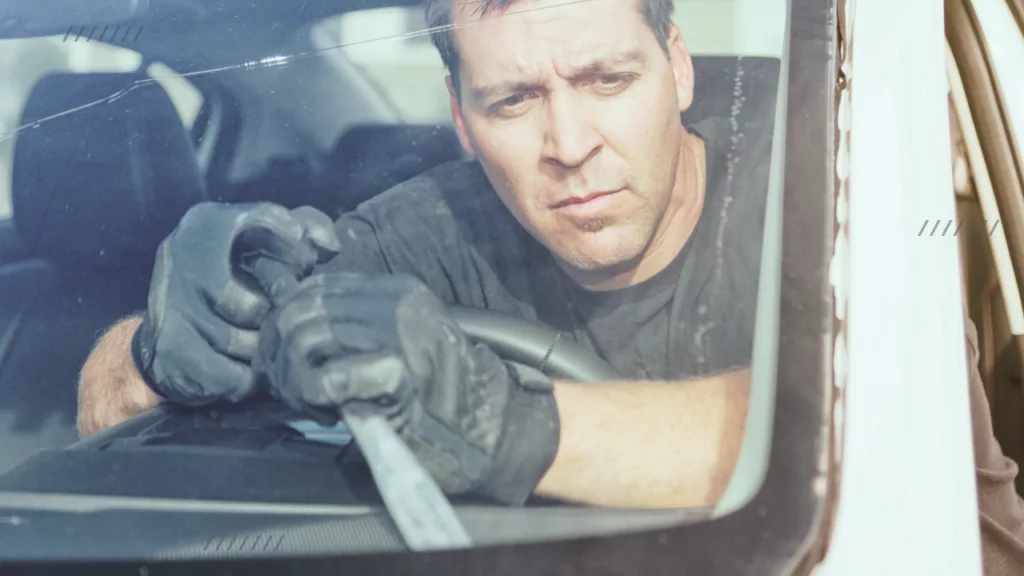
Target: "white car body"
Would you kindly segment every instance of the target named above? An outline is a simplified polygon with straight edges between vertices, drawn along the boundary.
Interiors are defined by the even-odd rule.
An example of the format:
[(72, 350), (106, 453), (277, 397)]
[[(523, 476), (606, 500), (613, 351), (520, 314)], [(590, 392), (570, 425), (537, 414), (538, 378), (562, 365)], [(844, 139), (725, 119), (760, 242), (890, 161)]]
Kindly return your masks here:
[[(846, 0), (845, 5), (845, 52), (842, 69), (847, 79), (836, 124), (842, 132), (836, 167), (841, 184), (836, 204), (837, 234), (831, 271), (837, 312), (845, 327), (834, 344), (835, 440), (834, 462), (839, 478), (827, 555), (814, 573), (819, 576), (877, 574), (982, 575), (981, 549), (965, 347), (964, 302), (957, 238), (918, 235), (924, 220), (957, 220), (950, 139), (947, 70), (943, 3), (920, 0), (890, 2)], [(992, 0), (975, 0), (974, 5), (995, 4)]]

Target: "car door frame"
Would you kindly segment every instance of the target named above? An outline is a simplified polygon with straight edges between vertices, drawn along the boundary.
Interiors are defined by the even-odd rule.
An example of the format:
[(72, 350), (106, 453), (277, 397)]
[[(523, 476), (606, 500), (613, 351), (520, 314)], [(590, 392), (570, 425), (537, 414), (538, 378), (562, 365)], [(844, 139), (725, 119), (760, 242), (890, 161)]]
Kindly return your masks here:
[(836, 124), (840, 136), (837, 154), (836, 237), (830, 271), (835, 307), (835, 333), (832, 348), (834, 469), (841, 470), (831, 510), (833, 515), (828, 552), (814, 574), (832, 576), (877, 573), (883, 561), (886, 573), (982, 574), (967, 374), (964, 314), (956, 239), (916, 236), (923, 219), (955, 219), (946, 86), (944, 15), (941, 4), (925, 2), (884, 3), (849, 0), (843, 3), (843, 59)]

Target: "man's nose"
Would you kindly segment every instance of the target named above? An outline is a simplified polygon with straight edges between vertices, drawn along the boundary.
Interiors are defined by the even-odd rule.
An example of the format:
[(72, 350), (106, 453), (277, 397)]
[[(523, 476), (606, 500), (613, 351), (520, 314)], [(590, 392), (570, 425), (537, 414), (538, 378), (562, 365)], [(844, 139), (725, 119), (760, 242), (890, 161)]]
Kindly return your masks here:
[(572, 93), (556, 93), (551, 95), (548, 105), (549, 115), (549, 123), (544, 146), (544, 158), (549, 162), (568, 168), (577, 168), (583, 164), (600, 150), (601, 139), (585, 106), (576, 100)]

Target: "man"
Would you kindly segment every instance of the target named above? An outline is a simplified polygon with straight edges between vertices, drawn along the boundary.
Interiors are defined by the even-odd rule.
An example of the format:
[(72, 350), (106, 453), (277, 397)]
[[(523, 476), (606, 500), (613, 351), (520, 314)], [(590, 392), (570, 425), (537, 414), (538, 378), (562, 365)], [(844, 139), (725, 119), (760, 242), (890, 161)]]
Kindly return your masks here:
[[(192, 210), (160, 248), (145, 318), (124, 320), (103, 337), (83, 368), (80, 387), (80, 432), (90, 434), (154, 405), (162, 396), (176, 402), (238, 401), (266, 387), (287, 403), (328, 423), (338, 418), (340, 404), (356, 401), (376, 402), (446, 493), (471, 493), (515, 506), (533, 494), (608, 506), (707, 506), (719, 501), (733, 469), (744, 430), (768, 154), (752, 149), (740, 166), (729, 158), (732, 129), (728, 118), (711, 119), (687, 130), (679, 120), (693, 99), (693, 67), (666, 0), (474, 2), (431, 0), (426, 13), (447, 68), (453, 120), (463, 145), (478, 161), (445, 165), (398, 186), (339, 219), (336, 240), (316, 214), (288, 214), (276, 207), (204, 205)], [(623, 381), (588, 385), (550, 380), (539, 372), (505, 364), (484, 346), (471, 346), (443, 310), (442, 302), (485, 308), (546, 322), (599, 353), (623, 375)], [(305, 278), (328, 252), (337, 254), (295, 291), (275, 285), (267, 261), (294, 279)], [(238, 262), (250, 275), (232, 273), (228, 262)]]
[(1024, 500), (1016, 492), (1015, 481), (1018, 471), (1017, 463), (1004, 455), (994, 433), (990, 410), (979, 368), (979, 350), (977, 329), (964, 312), (967, 331), (968, 367), (970, 371), (970, 400), (981, 534), (983, 563), (985, 576), (1010, 576), (1024, 573)]

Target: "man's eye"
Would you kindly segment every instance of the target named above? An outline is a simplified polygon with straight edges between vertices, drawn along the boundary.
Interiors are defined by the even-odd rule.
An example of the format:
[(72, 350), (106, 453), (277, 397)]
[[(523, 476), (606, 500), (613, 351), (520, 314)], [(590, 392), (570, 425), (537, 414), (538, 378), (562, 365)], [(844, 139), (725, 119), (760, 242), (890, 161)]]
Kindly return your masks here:
[(524, 108), (526, 101), (530, 98), (531, 94), (525, 93), (515, 95), (504, 99), (498, 102), (491, 107), (494, 113), (507, 116), (516, 114)]
[(615, 94), (622, 91), (630, 85), (633, 79), (631, 76), (622, 74), (610, 74), (597, 76), (592, 79), (591, 84), (603, 94)]

